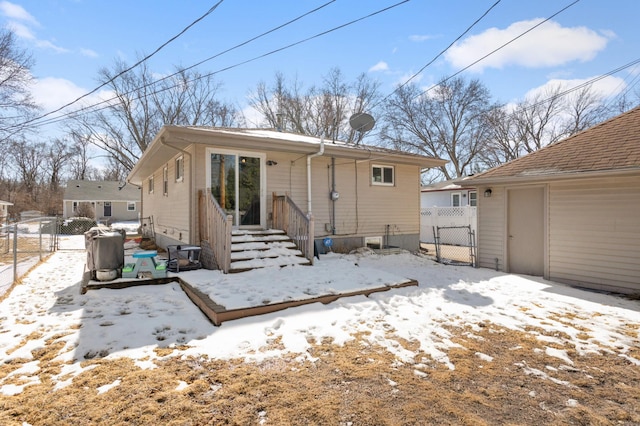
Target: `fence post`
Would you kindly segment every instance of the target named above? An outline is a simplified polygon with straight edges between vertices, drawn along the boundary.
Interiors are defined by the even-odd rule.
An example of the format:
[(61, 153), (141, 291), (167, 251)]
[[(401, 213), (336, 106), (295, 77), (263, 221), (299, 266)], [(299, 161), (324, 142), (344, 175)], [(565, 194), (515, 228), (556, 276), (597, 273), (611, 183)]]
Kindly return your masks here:
[(42, 261), (42, 218), (40, 218), (39, 221), (39, 260)]
[(14, 283), (18, 280), (17, 269), (17, 234), (18, 226), (14, 224), (14, 228), (13, 249), (13, 281)]

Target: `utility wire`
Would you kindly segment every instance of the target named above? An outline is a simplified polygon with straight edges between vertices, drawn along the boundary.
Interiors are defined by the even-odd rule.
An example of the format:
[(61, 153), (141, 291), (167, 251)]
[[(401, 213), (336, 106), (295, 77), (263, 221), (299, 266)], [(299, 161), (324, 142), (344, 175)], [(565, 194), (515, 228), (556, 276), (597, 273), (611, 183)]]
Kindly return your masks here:
[(224, 0), (219, 0), (215, 5), (210, 8), (207, 12), (192, 22), (181, 31), (158, 47), (150, 54), (141, 59), (131, 66), (115, 75), (107, 81), (101, 84), (92, 90), (84, 94), (72, 101), (52, 111), (26, 121), (14, 127), (21, 127), (32, 122), (39, 120), (62, 110), (76, 103), (92, 94), (93, 94), (116, 79), (135, 68), (152, 57), (169, 44), (174, 41), (199, 22), (212, 13)]
[[(139, 90), (148, 88), (173, 77), (184, 71), (189, 70), (248, 44), (252, 42), (287, 26), (309, 15), (318, 11), (337, 0), (332, 0), (320, 6), (267, 31), (255, 36), (250, 39), (225, 50), (185, 68), (182, 68), (178, 71), (142, 86), (133, 89), (120, 95), (121, 96), (127, 96), (132, 94)], [(118, 95), (113, 97), (65, 114), (43, 122), (39, 123), (41, 125), (54, 123), (65, 119), (70, 116), (89, 111), (99, 111), (109, 107), (109, 103), (114, 100), (118, 99)], [(160, 93), (162, 89), (151, 93), (152, 94)], [(101, 105), (106, 105), (103, 107), (95, 109)]]
[[(288, 49), (346, 27), (377, 15), (399, 6), (411, 0), (404, 0), (356, 19), (311, 36), (270, 51), (266, 53), (217, 70), (197, 77), (187, 82), (191, 82), (218, 74), (255, 61), (274, 54)], [(109, 104), (95, 110), (96, 106), (109, 103), (111, 101), (117, 99), (117, 96), (109, 99), (80, 109), (49, 120), (38, 124), (51, 124), (65, 119), (70, 116), (90, 110), (97, 111), (108, 108)], [(163, 88), (150, 94), (157, 94), (169, 88)], [(143, 86), (133, 90), (137, 90), (148, 86)], [(132, 90), (126, 94), (134, 93)]]
[[(566, 10), (578, 3), (581, 0), (575, 0), (575, 1), (556, 12), (554, 14), (528, 29), (512, 39), (463, 68), (451, 75), (442, 80), (440, 83), (443, 83), (453, 78), (497, 52), (514, 42), (543, 24), (547, 22)], [(437, 86), (433, 86), (415, 96), (416, 97), (423, 95), (428, 92), (434, 89)]]
[(489, 12), (499, 4), (502, 0), (498, 0), (489, 8), (474, 22), (462, 33), (444, 49), (440, 52), (432, 59), (419, 70), (410, 77), (372, 107), (374, 108), (386, 100), (396, 92), (405, 86), (425, 70), (426, 68), (432, 64), (448, 50), (458, 41), (463, 37), (476, 25), (489, 14)]

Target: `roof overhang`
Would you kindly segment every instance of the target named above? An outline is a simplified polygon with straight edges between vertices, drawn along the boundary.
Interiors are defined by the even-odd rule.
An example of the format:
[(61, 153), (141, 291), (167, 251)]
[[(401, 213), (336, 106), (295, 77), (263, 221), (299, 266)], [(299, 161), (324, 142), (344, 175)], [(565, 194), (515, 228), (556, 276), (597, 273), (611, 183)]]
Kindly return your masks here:
[(465, 185), (473, 185), (475, 186), (521, 184), (582, 179), (591, 179), (611, 177), (618, 177), (636, 175), (640, 175), (640, 167), (631, 167), (633, 168), (615, 169), (592, 171), (581, 171), (561, 173), (511, 176), (493, 177), (484, 177), (480, 176), (473, 178), (469, 178), (464, 181)]
[[(193, 144), (198, 144), (221, 148), (267, 152), (282, 152), (306, 155), (317, 153), (322, 142), (321, 138), (303, 135), (255, 129), (228, 129), (178, 126), (171, 125), (163, 127), (153, 140), (129, 174), (127, 181), (136, 185), (141, 185), (145, 179), (176, 155), (185, 150)], [(445, 164), (447, 160), (369, 146), (349, 144), (324, 140), (324, 156), (358, 160), (376, 161), (419, 166), (423, 169), (437, 167)]]

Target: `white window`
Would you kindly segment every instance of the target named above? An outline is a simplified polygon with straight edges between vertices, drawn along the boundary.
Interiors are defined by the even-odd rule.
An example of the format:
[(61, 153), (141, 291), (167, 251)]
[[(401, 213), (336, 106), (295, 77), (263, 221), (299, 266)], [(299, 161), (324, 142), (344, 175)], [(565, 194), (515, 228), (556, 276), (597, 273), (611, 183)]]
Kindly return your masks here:
[(454, 207), (460, 207), (461, 205), (461, 193), (452, 193), (451, 196), (451, 206)]
[(372, 165), (372, 184), (377, 185), (394, 186), (394, 167), (392, 166)]
[(469, 205), (473, 207), (476, 207), (477, 205), (477, 192), (475, 191), (470, 191), (469, 194)]
[(168, 168), (166, 165), (163, 169), (163, 194), (164, 196), (168, 196)]
[(176, 182), (180, 182), (183, 181), (184, 171), (184, 156), (180, 156), (176, 158), (175, 163), (175, 178)]
[(154, 192), (154, 179), (153, 175), (149, 177), (148, 182), (148, 192), (149, 194), (153, 194)]
[(77, 201), (73, 201), (73, 205), (72, 209), (75, 214), (78, 210), (78, 203)]
[(137, 203), (129, 201), (131, 202), (127, 202), (127, 211), (136, 211), (136, 204)]

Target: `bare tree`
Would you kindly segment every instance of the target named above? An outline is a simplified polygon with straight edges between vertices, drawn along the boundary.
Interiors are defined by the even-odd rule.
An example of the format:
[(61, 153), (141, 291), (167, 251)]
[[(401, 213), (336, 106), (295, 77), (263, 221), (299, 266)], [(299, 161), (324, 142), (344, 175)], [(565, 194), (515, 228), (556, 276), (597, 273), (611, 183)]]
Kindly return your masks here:
[(171, 76), (157, 79), (145, 63), (134, 70), (125, 72), (128, 67), (124, 62), (117, 61), (112, 69), (102, 69), (99, 74), (101, 81), (107, 82), (113, 96), (106, 106), (91, 113), (77, 114), (71, 133), (74, 140), (87, 140), (105, 152), (118, 163), (125, 172), (130, 171), (163, 125), (175, 124), (180, 125), (234, 125), (239, 117), (234, 107), (220, 102), (216, 98), (219, 85), (215, 83), (212, 76), (179, 69)]
[(564, 136), (567, 137), (587, 129), (603, 121), (607, 118), (609, 113), (602, 101), (602, 97), (598, 95), (593, 91), (592, 86), (584, 86), (584, 87), (567, 95), (564, 102), (565, 107), (563, 116), (564, 120)]
[(445, 179), (460, 177), (470, 172), (473, 163), (478, 160), (479, 155), (486, 146), (491, 135), (488, 123), (488, 114), (495, 106), (491, 104), (488, 89), (477, 80), (466, 81), (460, 77), (443, 81), (425, 93), (414, 84), (407, 85), (398, 89), (391, 98), (387, 100), (385, 108), (385, 125), (381, 134), (382, 139), (394, 147), (449, 160), (448, 164), (440, 167), (439, 170)]
[(488, 112), (487, 116), (490, 136), (484, 149), (480, 151), (476, 165), (476, 169), (471, 172), (475, 172), (494, 167), (519, 157), (522, 151), (522, 142), (517, 136), (513, 116), (508, 112), (506, 107), (497, 107)]
[(333, 68), (325, 75), (321, 86), (312, 86), (305, 90), (300, 82), (296, 78), (289, 84), (282, 73), (277, 73), (270, 88), (263, 82), (259, 83), (250, 98), (250, 104), (262, 117), (262, 124), (275, 128), (282, 128), (296, 133), (333, 138), (347, 142), (359, 142), (363, 135), (359, 132), (355, 132), (349, 125), (349, 118), (356, 112), (373, 112), (369, 110), (380, 98), (378, 82), (372, 80), (365, 74), (359, 75), (354, 83), (347, 82), (342, 72), (337, 68)]
[(44, 159), (46, 155), (46, 145), (43, 143), (23, 141), (13, 141), (9, 154), (17, 179), (21, 184), (24, 189), (24, 193), (35, 203), (38, 198), (38, 192), (39, 186), (43, 172), (42, 168)]
[(29, 87), (33, 80), (29, 69), (33, 63), (31, 55), (17, 46), (13, 32), (6, 29), (0, 29), (0, 136), (5, 138), (10, 134), (19, 134), (24, 122), (32, 113), (36, 111), (37, 107), (29, 91)]
[(88, 137), (84, 137), (80, 134), (71, 132), (70, 134), (73, 138), (72, 149), (72, 155), (70, 159), (69, 169), (70, 178), (74, 180), (89, 180), (95, 177), (96, 173), (95, 167), (91, 165), (91, 161), (93, 158), (90, 153), (92, 145)]
[(58, 192), (65, 173), (66, 166), (70, 161), (72, 157), (72, 153), (68, 141), (60, 139), (54, 139), (48, 147), (44, 160), (44, 170), (48, 175), (48, 184), (50, 192)]

